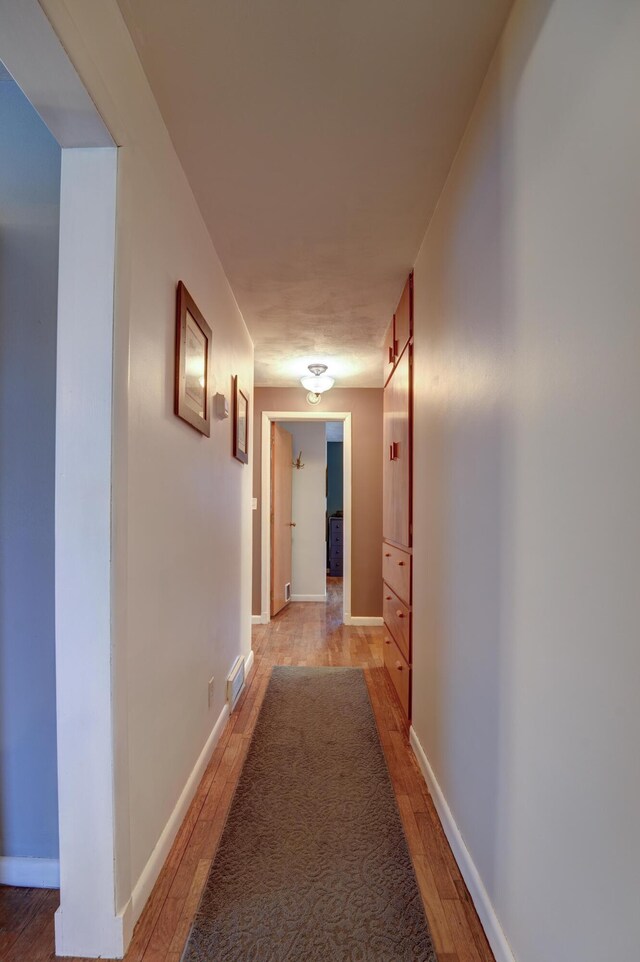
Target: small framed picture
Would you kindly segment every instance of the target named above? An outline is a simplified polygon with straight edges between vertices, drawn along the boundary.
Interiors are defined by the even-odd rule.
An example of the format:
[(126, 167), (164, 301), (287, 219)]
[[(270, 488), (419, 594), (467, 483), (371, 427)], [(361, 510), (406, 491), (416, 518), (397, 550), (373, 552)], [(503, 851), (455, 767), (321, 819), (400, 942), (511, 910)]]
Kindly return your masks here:
[(204, 435), (210, 437), (210, 354), (212, 331), (182, 281), (180, 281), (177, 290), (175, 369), (175, 413)]
[(233, 453), (235, 458), (244, 463), (248, 463), (249, 437), (249, 400), (247, 394), (240, 389), (237, 376), (234, 376), (233, 381), (234, 410), (233, 433)]

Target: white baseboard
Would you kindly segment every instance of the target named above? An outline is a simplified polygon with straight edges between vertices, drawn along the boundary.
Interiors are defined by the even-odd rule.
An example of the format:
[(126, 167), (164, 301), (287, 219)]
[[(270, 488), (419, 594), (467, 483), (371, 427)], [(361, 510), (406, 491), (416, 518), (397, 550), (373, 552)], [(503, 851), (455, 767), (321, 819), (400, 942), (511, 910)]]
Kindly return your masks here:
[(290, 598), (291, 602), (318, 602), (325, 603), (327, 597), (326, 592), (322, 594), (292, 594)]
[(383, 618), (379, 616), (356, 616), (348, 614), (345, 615), (344, 624), (352, 626), (375, 627), (381, 627), (384, 623)]
[(18, 887), (48, 888), (55, 889), (60, 888), (60, 879), (59, 860), (53, 859), (22, 857), (0, 856), (0, 884)]
[[(78, 958), (81, 952), (85, 958), (87, 951), (91, 953), (90, 958), (123, 959), (132, 935), (133, 927), (127, 928), (126, 912), (107, 916), (100, 919), (85, 920), (91, 933), (84, 932), (82, 924), (78, 925), (77, 918), (70, 934), (65, 923), (65, 916), (61, 906), (54, 914), (55, 948), (56, 957), (67, 957)], [(97, 932), (100, 942), (100, 955), (86, 947), (95, 939)]]
[[(175, 806), (159, 838), (147, 863), (133, 889), (132, 895), (123, 912), (125, 931), (129, 937), (146, 903), (163, 866), (216, 745), (227, 722), (229, 715), (229, 706), (225, 704), (215, 724)], [(245, 662), (245, 671), (254, 660), (252, 651)], [(126, 938), (125, 947), (129, 943)]]
[(455, 858), (466, 884), (486, 935), (497, 962), (516, 962), (477, 868), (467, 848), (431, 766), (413, 727), (410, 727), (410, 741), (413, 751), (430, 792), (439, 817)]
[(269, 624), (270, 620), (269, 612), (263, 612), (259, 615), (252, 615), (251, 620), (253, 625), (260, 624)]

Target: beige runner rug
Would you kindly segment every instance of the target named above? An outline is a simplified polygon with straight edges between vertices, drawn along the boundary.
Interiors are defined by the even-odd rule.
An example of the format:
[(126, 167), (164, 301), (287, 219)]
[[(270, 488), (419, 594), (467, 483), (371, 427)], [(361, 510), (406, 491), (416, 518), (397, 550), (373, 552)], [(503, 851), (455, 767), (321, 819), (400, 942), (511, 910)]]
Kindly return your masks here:
[(361, 669), (276, 667), (273, 671), (227, 822), (183, 956), (183, 962), (397, 962), (437, 962), (363, 676)]

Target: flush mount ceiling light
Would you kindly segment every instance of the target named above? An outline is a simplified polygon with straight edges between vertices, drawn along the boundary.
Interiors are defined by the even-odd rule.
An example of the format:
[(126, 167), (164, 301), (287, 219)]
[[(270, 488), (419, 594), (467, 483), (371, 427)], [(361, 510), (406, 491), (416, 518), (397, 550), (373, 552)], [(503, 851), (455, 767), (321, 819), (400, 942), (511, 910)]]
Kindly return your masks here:
[(335, 383), (334, 378), (326, 374), (327, 369), (327, 365), (321, 364), (311, 364), (307, 366), (311, 373), (300, 378), (302, 386), (310, 392), (319, 395), (331, 389)]

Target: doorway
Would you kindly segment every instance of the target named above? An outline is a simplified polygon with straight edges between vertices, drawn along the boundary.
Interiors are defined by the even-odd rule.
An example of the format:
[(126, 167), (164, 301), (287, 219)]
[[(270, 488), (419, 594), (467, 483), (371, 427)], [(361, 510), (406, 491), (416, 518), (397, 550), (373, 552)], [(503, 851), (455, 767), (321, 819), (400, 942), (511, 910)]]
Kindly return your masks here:
[[(351, 417), (349, 412), (262, 412), (262, 557), (261, 623), (267, 623), (291, 601), (326, 601), (331, 544), (333, 548), (335, 572), (330, 583), (334, 594), (341, 587), (343, 624), (351, 624)], [(340, 472), (334, 463), (334, 479), (341, 474), (342, 507), (332, 509), (333, 523), (329, 516), (328, 445), (335, 445), (338, 435), (341, 459)], [(331, 450), (334, 461), (337, 450)]]
[(0, 422), (0, 735), (4, 751), (0, 754), (0, 884), (40, 887), (59, 886), (55, 664), (54, 531), (57, 295), (61, 149), (13, 78), (0, 61)]
[[(112, 414), (116, 225), (117, 147), (40, 5), (14, 0), (0, 35), (0, 58), (60, 149), (58, 244), (55, 364), (55, 397), (50, 414), (55, 436), (54, 479), (52, 494), (56, 765), (58, 858), (22, 859), (11, 865), (14, 884), (60, 886), (60, 906), (55, 916), (56, 950), (59, 955), (120, 957), (128, 940), (124, 916), (117, 908), (115, 879), (114, 724), (112, 625)], [(33, 367), (33, 362), (19, 372), (18, 398), (41, 390), (40, 370)], [(24, 204), (41, 204), (43, 195), (31, 192)], [(39, 693), (31, 691), (32, 706), (40, 712)], [(27, 445), (28, 439), (22, 431), (15, 443)], [(34, 575), (36, 596), (42, 587)]]

